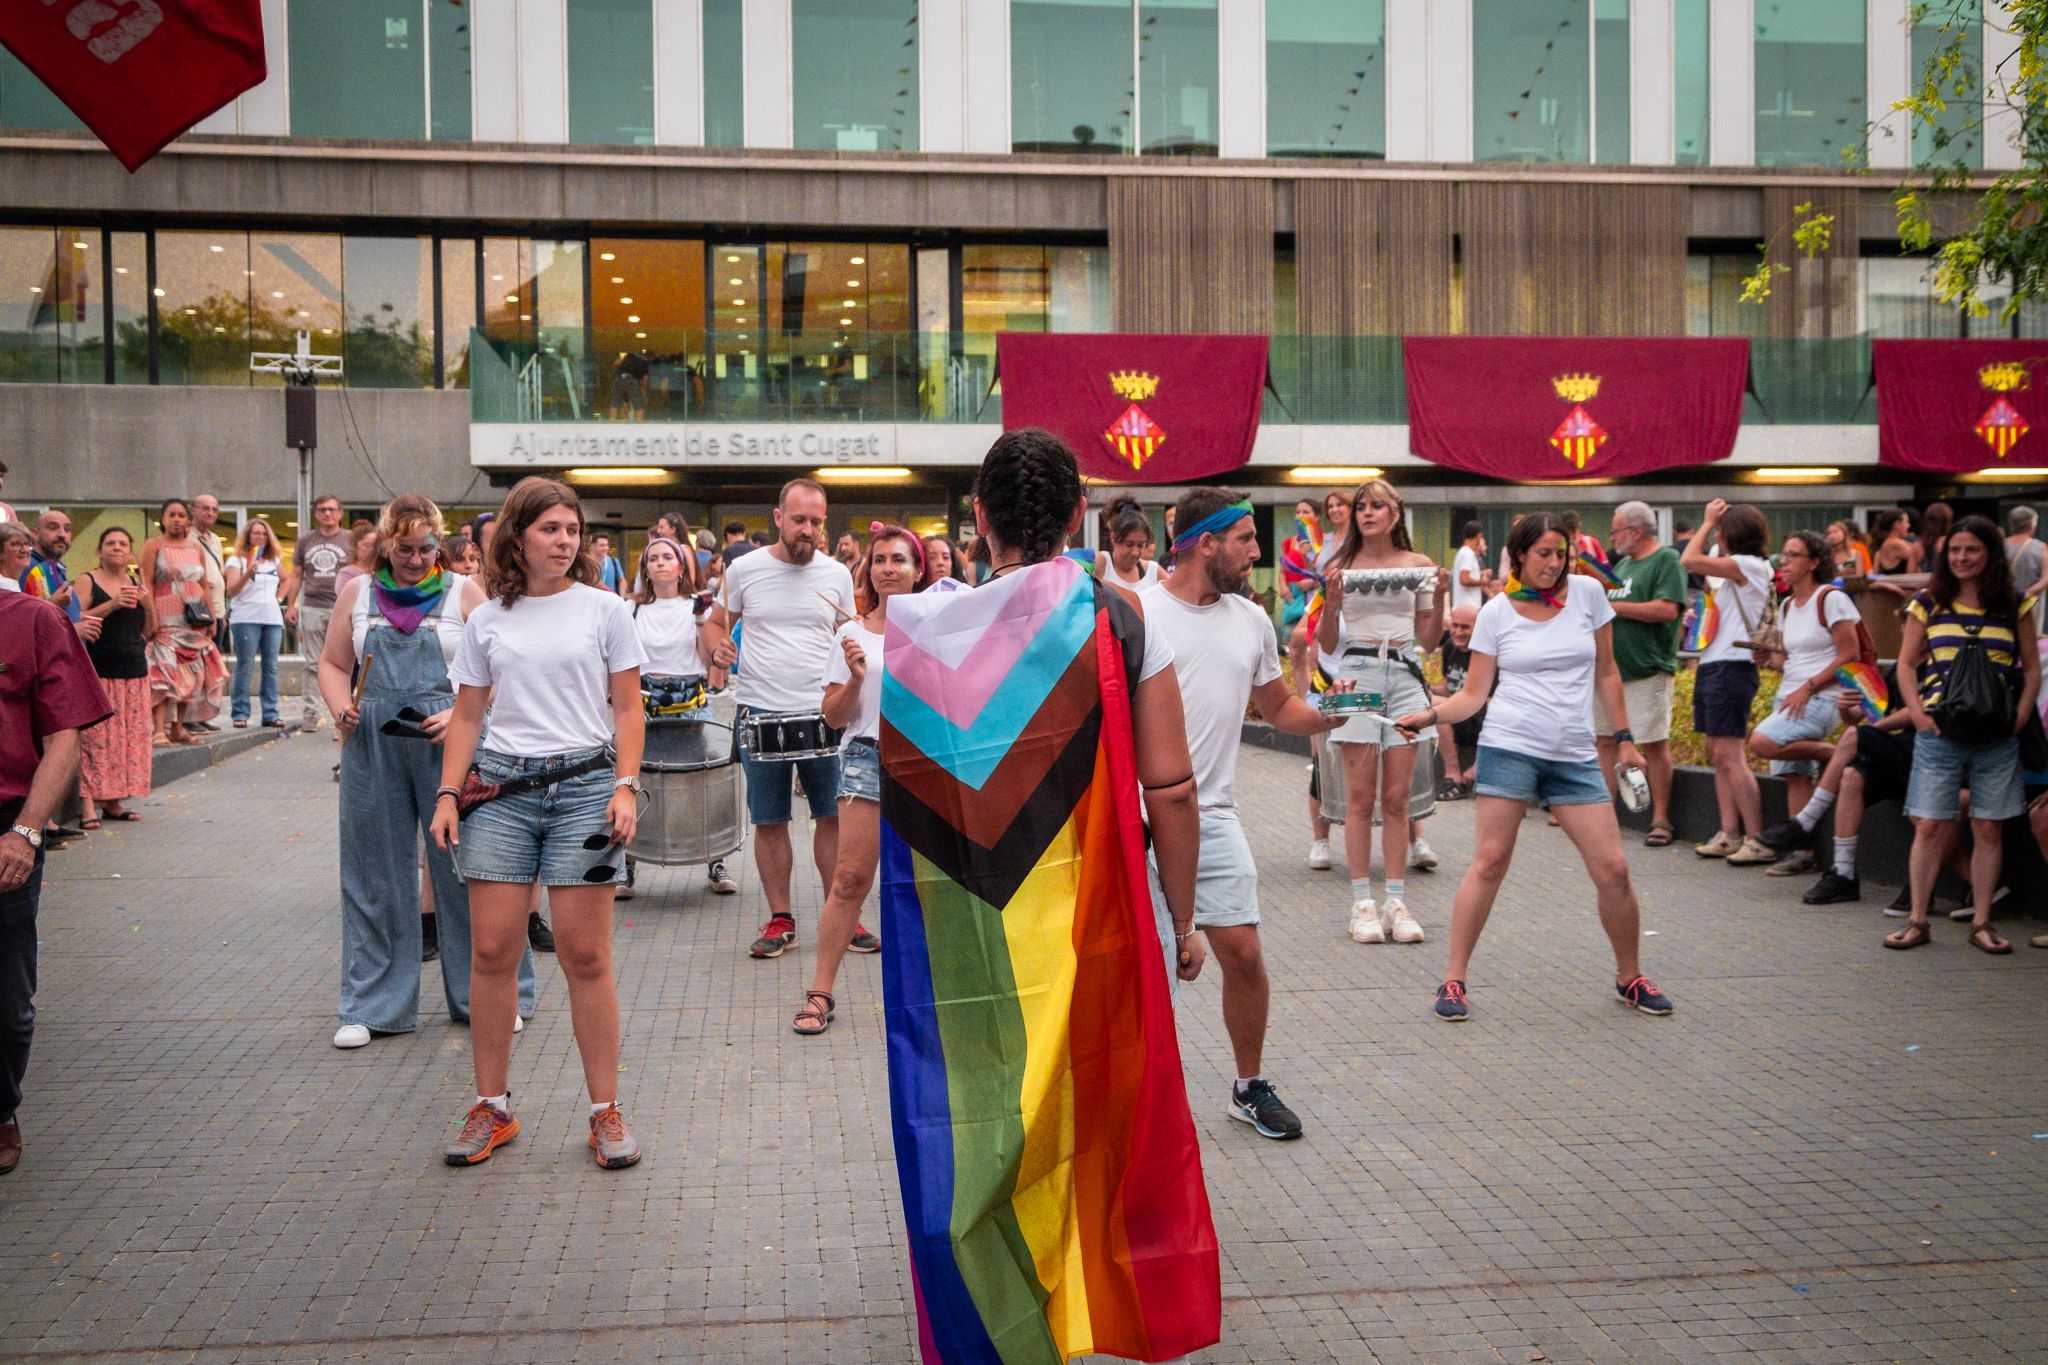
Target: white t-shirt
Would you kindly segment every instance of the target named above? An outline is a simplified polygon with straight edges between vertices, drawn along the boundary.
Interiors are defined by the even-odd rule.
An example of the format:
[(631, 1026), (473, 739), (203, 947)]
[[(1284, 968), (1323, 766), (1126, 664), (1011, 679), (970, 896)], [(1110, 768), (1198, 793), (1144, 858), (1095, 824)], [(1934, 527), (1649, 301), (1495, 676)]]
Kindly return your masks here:
[[(447, 573), (445, 592), (430, 622), (423, 622), (419, 629), (432, 631), (440, 643), (444, 666), (451, 665), (460, 648), (464, 630), (463, 599), (469, 579), (463, 575)], [(366, 652), (368, 632), (374, 620), (384, 619), (374, 610), (374, 579), (368, 576), (360, 576), (351, 582), (359, 586), (350, 608), (350, 630), (355, 656), (360, 660)]]
[[(1801, 607), (1788, 597), (1781, 610), (1781, 629), (1787, 655), (1780, 692), (1784, 695), (1825, 671), (1831, 673), (1838, 651), (1831, 633), (1832, 626), (1840, 622), (1860, 620), (1860, 614), (1847, 593), (1841, 590), (1822, 587)], [(1816, 692), (1817, 697), (1830, 695), (1840, 687), (1838, 683), (1831, 682)]]
[(1198, 805), (1203, 809), (1236, 809), (1234, 785), (1245, 710), (1252, 689), (1280, 677), (1277, 643), (1269, 617), (1247, 598), (1229, 594), (1206, 606), (1190, 606), (1160, 584), (1142, 592), (1149, 657), (1154, 637), (1169, 646), (1182, 699), (1186, 734), (1198, 790)]
[(1136, 582), (1125, 578), (1117, 570), (1107, 551), (1102, 551), (1106, 568), (1104, 574), (1106, 580), (1134, 591), (1142, 591), (1160, 582), (1160, 566), (1155, 560), (1141, 559), (1138, 564), (1138, 571)]
[(680, 595), (630, 607), (638, 637), (647, 658), (642, 669), (650, 676), (701, 677), (706, 671), (700, 653), (698, 632), (699, 620), (694, 595)]
[(1596, 582), (1569, 576), (1565, 608), (1546, 623), (1521, 617), (1510, 598), (1498, 596), (1479, 610), (1470, 650), (1496, 657), (1498, 684), (1487, 708), (1479, 744), (1535, 757), (1569, 761), (1597, 760), (1591, 711), (1597, 656), (1597, 629), (1614, 619), (1615, 612)]
[(1471, 605), (1476, 609), (1484, 604), (1485, 594), (1483, 586), (1468, 586), (1463, 581), (1463, 575), (1468, 573), (1485, 581), (1486, 567), (1476, 551), (1469, 544), (1459, 547), (1454, 558), (1449, 593), (1452, 610), (1462, 605)]
[(613, 742), (610, 675), (642, 667), (645, 658), (626, 603), (614, 593), (579, 583), (546, 597), (522, 597), (509, 609), (494, 597), (470, 614), (449, 677), (457, 685), (494, 687), (487, 746), (490, 750), (521, 757), (537, 757), (598, 748)]
[(851, 671), (839, 640), (850, 637), (858, 640), (865, 654), (866, 667), (855, 717), (844, 732), (844, 739), (863, 738), (879, 740), (879, 709), (882, 683), (884, 636), (867, 630), (859, 620), (843, 624), (835, 636), (824, 679), (826, 687), (851, 682)]
[(1719, 612), (1719, 623), (1715, 636), (1701, 651), (1698, 661), (1700, 665), (1723, 661), (1751, 662), (1751, 651), (1737, 646), (1736, 642), (1753, 639), (1752, 631), (1761, 628), (1772, 590), (1772, 570), (1764, 559), (1749, 555), (1735, 555), (1734, 560), (1743, 571), (1745, 582), (1739, 584), (1733, 579), (1718, 580), (1715, 597)]
[(735, 687), (736, 702), (754, 711), (773, 713), (817, 711), (837, 625), (834, 606), (847, 617), (855, 615), (853, 584), (848, 568), (834, 559), (817, 553), (801, 568), (785, 561), (772, 551), (742, 556), (727, 567), (720, 600), (730, 614), (742, 620), (741, 655)]
[[(249, 578), (231, 599), (229, 615), (230, 624), (283, 625), (282, 607), (278, 599), (281, 580), (279, 562), (274, 558), (262, 557), (257, 559)], [(243, 565), (242, 555), (236, 554), (228, 557), (223, 570), (240, 570)]]

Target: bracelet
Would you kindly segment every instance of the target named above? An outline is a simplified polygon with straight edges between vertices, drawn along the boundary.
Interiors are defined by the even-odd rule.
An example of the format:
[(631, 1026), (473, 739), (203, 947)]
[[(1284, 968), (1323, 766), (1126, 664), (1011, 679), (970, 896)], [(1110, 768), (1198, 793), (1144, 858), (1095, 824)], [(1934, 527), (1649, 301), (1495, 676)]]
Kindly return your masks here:
[(1440, 723), (1439, 720), (1438, 710), (1435, 706), (1429, 707), (1430, 723), (1431, 727), (1435, 727)]
[(443, 797), (452, 797), (460, 800), (460, 788), (443, 785), (436, 789), (436, 802)]
[(1191, 923), (1186, 932), (1181, 932), (1176, 925), (1175, 938), (1176, 942), (1183, 942), (1193, 937), (1200, 931), (1195, 927)]
[(1616, 744), (1625, 743), (1634, 743), (1634, 737), (1631, 729), (1622, 728), (1614, 731), (1611, 737)]

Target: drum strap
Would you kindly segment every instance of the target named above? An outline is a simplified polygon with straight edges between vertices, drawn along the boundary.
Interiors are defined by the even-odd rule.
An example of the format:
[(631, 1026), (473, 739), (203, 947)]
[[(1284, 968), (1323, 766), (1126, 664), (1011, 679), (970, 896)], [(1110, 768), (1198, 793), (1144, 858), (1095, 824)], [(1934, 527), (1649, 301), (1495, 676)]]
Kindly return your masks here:
[(465, 816), (491, 800), (536, 790), (612, 765), (616, 761), (613, 752), (608, 749), (579, 762), (510, 779), (502, 783), (485, 782), (474, 764), (467, 772), (457, 799), (458, 816)]

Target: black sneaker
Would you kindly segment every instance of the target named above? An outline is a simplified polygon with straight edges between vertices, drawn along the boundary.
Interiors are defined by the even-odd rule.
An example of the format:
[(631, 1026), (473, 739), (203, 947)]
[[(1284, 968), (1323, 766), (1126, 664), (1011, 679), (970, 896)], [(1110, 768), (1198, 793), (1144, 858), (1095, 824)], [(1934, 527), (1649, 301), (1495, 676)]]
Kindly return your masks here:
[[(1957, 908), (1950, 912), (1949, 917), (1953, 922), (1967, 922), (1975, 918), (1974, 888), (1966, 888)], [(2009, 887), (2001, 885), (1994, 890), (1993, 901), (1994, 908), (2011, 894)]]
[(1799, 825), (1797, 821), (1788, 819), (1768, 828), (1756, 836), (1757, 840), (1773, 852), (1783, 854), (1811, 847), (1815, 841), (1817, 830), (1808, 830)]
[(1444, 982), (1437, 990), (1434, 1010), (1437, 1017), (1448, 1022), (1464, 1022), (1468, 1016), (1464, 981), (1453, 981)]
[(439, 955), (437, 918), (433, 915), (423, 915), (421, 919), (422, 935), (422, 950), (420, 959), (422, 963), (438, 961)]
[(1645, 976), (1639, 975), (1626, 983), (1617, 982), (1615, 988), (1621, 1002), (1643, 1013), (1658, 1016), (1670, 1015), (1673, 1011), (1673, 1003)]
[(1802, 903), (1809, 905), (1820, 905), (1860, 901), (1860, 879), (1853, 876), (1846, 876), (1831, 868), (1802, 896)]
[(1902, 885), (1892, 901), (1884, 908), (1883, 913), (1886, 917), (1897, 918), (1905, 918), (1910, 914), (1911, 902), (1910, 885)]
[(1261, 1078), (1241, 1086), (1234, 1084), (1229, 1114), (1235, 1119), (1252, 1125), (1261, 1136), (1277, 1140), (1292, 1140), (1302, 1136), (1302, 1126), (1297, 1116), (1282, 1102), (1270, 1081)]
[(529, 914), (528, 937), (530, 946), (534, 952), (551, 954), (556, 951), (554, 935), (537, 910)]

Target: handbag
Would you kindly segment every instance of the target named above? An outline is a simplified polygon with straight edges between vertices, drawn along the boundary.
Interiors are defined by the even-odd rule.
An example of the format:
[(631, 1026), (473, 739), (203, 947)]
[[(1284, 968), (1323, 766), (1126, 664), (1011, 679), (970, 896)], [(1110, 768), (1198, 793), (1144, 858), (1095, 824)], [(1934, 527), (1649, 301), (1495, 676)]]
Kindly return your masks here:
[(1985, 744), (2014, 736), (2017, 719), (2017, 701), (2004, 670), (1993, 663), (1979, 636), (1981, 625), (1963, 627), (1967, 638), (1951, 658), (1942, 681), (1940, 699), (1928, 710), (1943, 738), (1959, 744)]
[(209, 630), (215, 625), (215, 619), (208, 605), (204, 602), (188, 600), (183, 605), (182, 611), (185, 624), (192, 628), (200, 630)]

